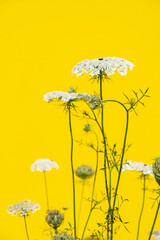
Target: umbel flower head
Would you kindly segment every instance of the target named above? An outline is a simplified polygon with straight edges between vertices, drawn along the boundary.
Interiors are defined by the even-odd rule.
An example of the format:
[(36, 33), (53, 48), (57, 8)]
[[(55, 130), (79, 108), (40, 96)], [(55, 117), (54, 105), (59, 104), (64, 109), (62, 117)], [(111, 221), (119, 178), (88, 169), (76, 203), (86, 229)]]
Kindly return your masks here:
[(9, 211), (7, 212), (13, 216), (15, 215), (22, 216), (27, 216), (31, 213), (33, 213), (40, 209), (40, 208), (39, 204), (31, 202), (30, 200), (24, 200), (22, 201), (21, 201), (17, 203), (13, 204), (15, 205), (10, 205), (7, 210)]
[(152, 165), (148, 165), (141, 162), (133, 162), (129, 160), (128, 162), (127, 160), (127, 162), (123, 164), (122, 169), (122, 171), (129, 170), (133, 171), (134, 170), (135, 170), (142, 173), (143, 176), (151, 174), (149, 175), (153, 176), (152, 167)]
[(156, 230), (157, 231), (153, 231), (153, 233), (152, 237), (156, 238), (154, 239), (156, 240), (160, 240), (160, 231)]
[(58, 233), (54, 235), (53, 240), (73, 240), (74, 239), (73, 236), (69, 235), (65, 232), (63, 233)]
[(64, 219), (64, 215), (62, 212), (61, 214), (59, 210), (49, 210), (47, 216), (46, 215), (46, 220), (49, 225), (55, 229), (57, 229), (62, 223)]
[(49, 159), (39, 159), (37, 160), (33, 163), (31, 167), (31, 171), (35, 171), (36, 170), (41, 172), (45, 171), (49, 171), (53, 168), (54, 168), (58, 169), (59, 167), (57, 163)]
[(90, 101), (91, 99), (91, 95), (87, 93), (77, 93), (73, 92), (73, 89), (71, 92), (71, 87), (69, 91), (70, 92), (56, 91), (50, 92), (44, 95), (44, 100), (48, 102), (52, 101), (54, 99), (60, 100), (65, 102), (69, 102), (75, 100), (83, 100)]
[(90, 103), (90, 107), (94, 110), (98, 108), (101, 104), (101, 100), (97, 95), (93, 95), (91, 98)]
[(83, 180), (85, 180), (89, 178), (91, 178), (95, 171), (95, 169), (94, 171), (90, 165), (83, 165), (79, 166), (75, 171), (75, 174), (80, 178)]
[(129, 68), (131, 71), (134, 66), (134, 64), (122, 58), (112, 57), (107, 57), (105, 58), (98, 58), (91, 60), (87, 60), (89, 59), (80, 62), (73, 68), (72, 73), (77, 75), (78, 76), (82, 75), (84, 72), (87, 73), (92, 76), (96, 76), (100, 74), (101, 73), (105, 74), (104, 73), (108, 76), (113, 75), (117, 69), (120, 75), (126, 75)]
[(156, 161), (152, 164), (153, 172), (154, 176), (158, 184), (160, 185), (160, 157), (158, 157), (154, 159)]

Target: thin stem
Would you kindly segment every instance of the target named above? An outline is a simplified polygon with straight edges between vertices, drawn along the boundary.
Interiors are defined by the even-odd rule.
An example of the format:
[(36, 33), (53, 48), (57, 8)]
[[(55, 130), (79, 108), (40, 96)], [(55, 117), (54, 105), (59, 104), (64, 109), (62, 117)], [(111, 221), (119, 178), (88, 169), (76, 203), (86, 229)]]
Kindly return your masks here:
[(150, 240), (153, 232), (156, 221), (158, 214), (160, 205), (160, 201), (159, 200), (158, 205), (155, 216), (152, 227), (150, 233), (148, 240)]
[[(103, 76), (101, 72), (99, 76), (100, 82), (100, 91), (101, 107), (101, 125), (103, 138), (104, 146), (104, 171), (105, 181), (106, 193), (108, 198), (109, 208), (109, 213), (111, 209), (111, 181), (110, 183), (111, 179), (111, 171), (108, 158), (107, 153), (106, 139), (105, 135), (104, 126), (104, 121), (103, 104), (103, 93), (102, 86)], [(106, 160), (107, 162), (107, 163), (109, 171), (109, 193), (108, 190), (108, 184), (107, 175), (107, 171)], [(107, 227), (107, 239), (109, 239), (109, 230)]]
[(97, 135), (93, 130), (94, 135), (95, 134), (97, 140), (97, 144), (96, 159), (96, 165), (94, 177), (92, 192), (91, 203), (90, 210), (85, 226), (83, 231), (81, 240), (83, 240), (86, 229), (90, 218), (92, 212), (94, 208), (93, 206), (94, 196), (95, 186), (97, 174), (98, 169), (99, 153), (99, 144)]
[(46, 171), (43, 171), (44, 175), (45, 189), (46, 195), (47, 209), (48, 211), (49, 209), (49, 204), (48, 191), (47, 182), (46, 175)]
[(68, 106), (69, 114), (69, 127), (70, 131), (71, 143), (71, 166), (72, 176), (73, 192), (73, 209), (74, 225), (74, 235), (75, 239), (77, 239), (76, 226), (76, 208), (75, 193), (75, 179), (74, 174), (73, 159), (73, 137), (72, 128), (71, 119), (71, 115), (70, 102), (69, 104), (69, 108)]
[(29, 240), (28, 228), (27, 227), (26, 216), (24, 214), (24, 219), (25, 227), (27, 238)]
[(82, 187), (81, 198), (80, 202), (79, 213), (77, 223), (77, 234), (78, 236), (78, 232), (80, 219), (81, 212), (83, 199), (84, 191), (85, 184), (85, 180), (81, 180), (84, 181), (82, 183)]
[(138, 223), (137, 236), (136, 240), (140, 239), (139, 238), (139, 234), (141, 221), (142, 216), (144, 207), (145, 199), (145, 192), (146, 188), (145, 183), (145, 175), (142, 177), (144, 178), (143, 187), (143, 198), (141, 210)]

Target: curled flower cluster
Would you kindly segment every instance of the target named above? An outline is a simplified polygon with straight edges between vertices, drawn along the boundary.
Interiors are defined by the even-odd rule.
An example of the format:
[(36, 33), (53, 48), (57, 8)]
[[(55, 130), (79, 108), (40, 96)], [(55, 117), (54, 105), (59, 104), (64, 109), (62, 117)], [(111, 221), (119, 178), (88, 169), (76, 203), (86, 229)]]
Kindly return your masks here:
[(31, 202), (30, 200), (25, 200), (21, 201), (13, 205), (10, 205), (7, 210), (8, 210), (8, 213), (14, 216), (14, 215), (25, 216), (30, 215), (28, 214), (33, 213), (40, 209), (40, 208), (39, 204)]
[(156, 230), (155, 232), (154, 230), (152, 237), (156, 238), (154, 239), (156, 240), (160, 240), (160, 231)]
[(94, 175), (95, 169), (94, 171), (90, 165), (82, 165), (80, 166), (75, 170), (75, 174), (80, 178), (83, 180), (85, 180), (91, 177), (92, 177), (93, 173)]
[(36, 170), (41, 172), (45, 171), (49, 171), (53, 168), (54, 168), (58, 169), (59, 167), (57, 163), (49, 159), (39, 159), (37, 160), (33, 163), (31, 167), (31, 171), (35, 171)]
[(54, 235), (53, 240), (73, 240), (74, 239), (73, 236), (68, 235), (65, 231), (64, 233), (59, 233)]
[(49, 210), (47, 216), (46, 215), (46, 220), (49, 225), (55, 229), (56, 229), (60, 226), (64, 219), (64, 215), (62, 212), (61, 214), (59, 210)]
[(156, 158), (154, 163), (152, 164), (153, 172), (155, 178), (158, 184), (160, 185), (160, 157), (159, 157), (157, 158)]
[(152, 165), (148, 165), (141, 162), (133, 162), (129, 160), (128, 162), (127, 160), (127, 162), (123, 164), (122, 169), (122, 171), (129, 170), (135, 170), (142, 173), (142, 175), (146, 175), (151, 174), (149, 175), (153, 176), (152, 167)]
[(81, 62), (80, 62), (73, 68), (72, 73), (77, 75), (78, 76), (82, 75), (85, 71), (85, 73), (89, 73), (91, 76), (95, 76), (100, 74), (102, 72), (108, 75), (109, 76), (114, 74), (116, 70), (118, 71), (120, 75), (126, 75), (129, 68), (131, 71), (134, 66), (131, 62), (126, 60), (122, 58), (112, 57), (107, 57), (105, 58), (99, 58), (91, 60), (85, 60)]
[(52, 91), (54, 92), (50, 92), (44, 95), (44, 100), (48, 102), (52, 101), (54, 99), (61, 100), (65, 102), (68, 102), (72, 100), (78, 100), (78, 99), (89, 101), (91, 100), (91, 95), (87, 93), (82, 93), (68, 92), (56, 91)]

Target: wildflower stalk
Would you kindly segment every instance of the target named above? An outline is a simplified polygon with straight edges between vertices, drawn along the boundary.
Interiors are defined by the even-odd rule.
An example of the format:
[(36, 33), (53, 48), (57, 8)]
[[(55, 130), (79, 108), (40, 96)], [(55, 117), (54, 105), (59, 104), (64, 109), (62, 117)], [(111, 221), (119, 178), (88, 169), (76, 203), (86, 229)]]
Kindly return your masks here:
[(75, 181), (74, 174), (73, 159), (73, 136), (72, 129), (71, 116), (70, 101), (68, 105), (69, 115), (69, 127), (70, 131), (71, 143), (71, 166), (72, 176), (73, 192), (73, 209), (74, 225), (74, 235), (75, 239), (77, 239), (76, 226), (76, 208), (75, 193)]
[(99, 153), (99, 145), (98, 138), (97, 134), (93, 131), (93, 132), (95, 135), (97, 140), (97, 144), (96, 157), (96, 165), (94, 178), (92, 192), (91, 202), (89, 214), (82, 234), (81, 240), (83, 240), (86, 229), (90, 218), (92, 212), (95, 206), (95, 204), (93, 207), (94, 195), (95, 188), (97, 173), (98, 169)]
[(103, 99), (103, 85), (102, 87), (103, 76), (101, 72), (99, 76), (100, 82), (100, 91), (101, 107), (101, 126), (103, 138), (104, 146), (104, 169), (105, 181), (106, 191), (108, 199), (109, 205), (109, 209), (111, 209), (111, 193), (110, 182), (109, 185), (109, 193), (108, 190), (107, 176), (107, 172), (106, 161), (107, 161), (109, 172), (109, 179), (111, 179), (111, 170), (110, 168), (108, 159), (107, 154), (106, 139), (104, 129), (104, 120), (103, 101), (102, 103)]
[(80, 203), (79, 209), (79, 213), (77, 223), (77, 234), (78, 236), (78, 232), (80, 219), (81, 212), (83, 199), (84, 194), (85, 180), (82, 180), (82, 189)]
[(123, 162), (125, 150), (127, 137), (128, 130), (129, 120), (129, 110), (120, 102), (116, 100), (105, 100), (102, 102), (111, 102), (119, 104), (123, 107), (126, 113), (126, 127), (125, 132), (123, 145), (121, 158), (119, 172), (118, 171), (118, 176), (115, 192), (114, 197), (112, 210), (111, 217), (111, 234), (110, 239), (112, 240), (113, 238), (113, 224), (114, 224), (113, 220), (114, 212), (116, 201), (120, 180), (122, 169)]
[(145, 174), (143, 177), (144, 182), (143, 183), (143, 198), (141, 210), (139, 218), (137, 232), (137, 236), (136, 240), (140, 239), (139, 238), (139, 234), (141, 221), (142, 216), (144, 207), (145, 199), (145, 192), (146, 188), (145, 183), (146, 178), (145, 180)]
[(160, 205), (160, 201), (159, 200), (158, 204), (155, 216), (152, 226), (149, 236), (148, 240), (150, 240), (153, 232), (154, 228), (157, 218), (159, 210)]
[(47, 182), (46, 175), (46, 171), (43, 171), (44, 175), (45, 188), (46, 194), (47, 210), (49, 210), (49, 204), (48, 191)]
[(24, 214), (24, 221), (25, 227), (27, 238), (29, 240), (28, 228), (27, 227), (26, 216)]

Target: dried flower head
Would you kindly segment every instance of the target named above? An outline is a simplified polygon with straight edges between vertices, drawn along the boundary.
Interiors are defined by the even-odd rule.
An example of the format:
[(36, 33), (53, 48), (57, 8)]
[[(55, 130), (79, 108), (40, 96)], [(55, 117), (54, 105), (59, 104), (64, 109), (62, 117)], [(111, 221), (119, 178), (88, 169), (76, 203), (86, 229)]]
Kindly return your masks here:
[(74, 239), (73, 236), (69, 235), (65, 232), (63, 233), (59, 233), (54, 235), (53, 240), (73, 240)]
[(30, 200), (24, 200), (22, 201), (21, 201), (17, 203), (13, 204), (15, 205), (10, 205), (7, 210), (9, 211), (7, 212), (13, 216), (15, 215), (22, 216), (27, 216), (31, 213), (33, 213), (40, 209), (40, 208), (39, 204), (31, 202)]
[(87, 123), (84, 127), (84, 131), (87, 132), (91, 131), (91, 127), (90, 124)]
[(80, 166), (75, 170), (75, 174), (80, 178), (83, 180), (85, 180), (91, 177), (92, 177), (93, 173), (94, 175), (95, 169), (94, 171), (90, 165), (82, 165)]
[(52, 91), (54, 92), (50, 92), (44, 95), (44, 100), (48, 102), (52, 101), (54, 99), (61, 100), (65, 102), (69, 102), (75, 100), (83, 100), (90, 101), (91, 99), (91, 95), (87, 93), (82, 93), (68, 92), (56, 91)]
[(46, 215), (46, 220), (49, 225), (55, 229), (57, 229), (62, 223), (64, 219), (64, 215), (62, 212), (61, 214), (59, 210), (49, 210), (47, 216)]
[(154, 159), (156, 161), (152, 164), (153, 172), (154, 176), (158, 184), (160, 185), (160, 157), (158, 157)]
[(134, 66), (131, 62), (126, 60), (122, 58), (112, 57), (107, 57), (105, 58), (99, 58), (91, 60), (85, 60), (80, 62), (73, 68), (72, 73), (77, 75), (78, 76), (82, 75), (85, 71), (85, 73), (89, 73), (91, 76), (95, 76), (101, 74), (99, 73), (103, 73), (107, 74), (107, 76), (113, 75), (117, 69), (120, 75), (126, 75), (129, 68), (131, 71)]
[(129, 170), (133, 171), (134, 170), (135, 170), (142, 173), (142, 175), (147, 175), (151, 174), (149, 175), (153, 176), (152, 167), (152, 165), (145, 164), (141, 162), (133, 162), (129, 160), (128, 162), (127, 160), (127, 162), (123, 164), (122, 169), (122, 171)]
[(45, 171), (49, 171), (53, 168), (54, 168), (58, 169), (59, 167), (57, 163), (49, 159), (39, 159), (37, 160), (33, 163), (31, 167), (31, 171), (35, 171), (36, 170), (41, 172)]
[(90, 106), (93, 110), (98, 108), (101, 104), (101, 100), (100, 99), (97, 95), (93, 95), (91, 98), (90, 102)]

